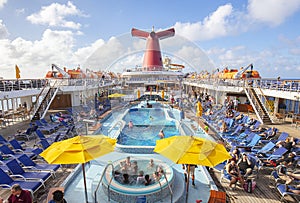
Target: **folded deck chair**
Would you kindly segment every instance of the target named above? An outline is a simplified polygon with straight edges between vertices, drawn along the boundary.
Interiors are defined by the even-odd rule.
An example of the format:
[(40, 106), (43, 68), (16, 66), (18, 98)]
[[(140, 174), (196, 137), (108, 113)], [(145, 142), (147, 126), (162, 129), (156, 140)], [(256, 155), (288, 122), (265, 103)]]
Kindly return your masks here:
[(15, 180), (4, 171), (0, 168), (0, 187), (4, 189), (11, 189), (11, 187), (15, 184), (19, 184), (23, 190), (24, 189), (30, 191), (32, 195), (32, 197), (37, 190), (42, 186), (42, 183), (38, 181), (27, 181), (24, 179), (19, 180)]
[[(0, 150), (3, 154), (1, 155), (11, 156), (13, 158), (17, 158), (21, 155), (25, 153), (24, 152), (18, 151), (16, 152), (12, 150), (6, 145), (2, 145), (1, 147), (0, 145)], [(26, 154), (31, 158), (37, 157), (35, 156), (37, 155), (34, 152)]]
[(60, 167), (60, 165), (54, 164), (40, 163), (36, 163), (26, 155), (25, 154), (21, 156), (18, 159), (25, 167), (31, 169), (31, 170), (46, 171), (50, 172), (53, 176), (56, 176), (55, 173)]
[(18, 160), (14, 159), (10, 161), (6, 163), (6, 164), (9, 169), (9, 170), (14, 178), (20, 178), (28, 180), (33, 180), (40, 181), (45, 188), (45, 186), (44, 182), (45, 182), (53, 175), (49, 172), (41, 172), (27, 170), (26, 172), (22, 167), (17, 161)]

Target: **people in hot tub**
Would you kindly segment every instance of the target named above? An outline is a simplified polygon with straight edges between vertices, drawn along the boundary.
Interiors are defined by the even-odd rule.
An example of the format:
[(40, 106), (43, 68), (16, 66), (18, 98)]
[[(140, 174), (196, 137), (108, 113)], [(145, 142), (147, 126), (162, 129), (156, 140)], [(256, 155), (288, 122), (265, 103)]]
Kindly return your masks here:
[(129, 184), (130, 183), (129, 179), (129, 175), (126, 173), (124, 173), (123, 176), (123, 184)]
[(146, 174), (144, 178), (145, 180), (144, 185), (147, 186), (151, 184), (152, 183), (152, 179), (151, 181), (149, 174)]
[(150, 159), (150, 160), (147, 166), (147, 169), (150, 170), (154, 171), (156, 168), (156, 166), (153, 159)]
[(136, 182), (137, 185), (140, 185), (145, 183), (144, 172), (143, 171), (139, 171)]
[(132, 166), (131, 164), (130, 170), (132, 175), (136, 175), (138, 171), (138, 166), (137, 161), (133, 161)]
[(122, 173), (128, 173), (128, 170), (129, 172), (132, 164), (131, 163), (130, 156), (127, 156), (125, 160), (120, 162), (120, 169)]
[(157, 171), (156, 170), (153, 174), (153, 178), (155, 182), (159, 182), (161, 178), (161, 174)]

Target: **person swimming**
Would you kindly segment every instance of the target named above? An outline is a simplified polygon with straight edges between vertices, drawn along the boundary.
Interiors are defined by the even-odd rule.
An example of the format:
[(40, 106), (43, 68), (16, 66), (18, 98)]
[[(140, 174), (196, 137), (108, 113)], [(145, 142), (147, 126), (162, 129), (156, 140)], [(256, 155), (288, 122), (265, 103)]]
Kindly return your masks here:
[(160, 130), (159, 134), (157, 135), (161, 138), (159, 139), (163, 139), (165, 136), (164, 132), (162, 131), (164, 130)]
[(131, 121), (129, 121), (128, 126), (129, 128), (133, 128), (133, 122)]

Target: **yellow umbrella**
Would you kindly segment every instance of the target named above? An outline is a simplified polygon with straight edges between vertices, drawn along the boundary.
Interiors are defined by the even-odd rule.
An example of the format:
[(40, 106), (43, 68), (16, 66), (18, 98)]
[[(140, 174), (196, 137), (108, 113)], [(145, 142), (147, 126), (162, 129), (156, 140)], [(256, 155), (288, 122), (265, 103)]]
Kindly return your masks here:
[(197, 104), (197, 111), (196, 115), (197, 117), (201, 117), (202, 115), (203, 110), (202, 105), (200, 101), (198, 101)]
[(108, 96), (110, 98), (116, 97), (114, 98), (118, 97), (122, 97), (126, 95), (125, 94), (115, 93)]
[(116, 139), (112, 139), (106, 136), (102, 135), (95, 135), (91, 136), (77, 136), (69, 139), (54, 143), (45, 150), (40, 154), (49, 164), (76, 164), (81, 163), (82, 165), (85, 192), (86, 202), (88, 202), (86, 183), (84, 164), (89, 161), (113, 151), (116, 143)]
[(16, 79), (19, 79), (21, 77), (20, 74), (20, 70), (18, 66), (16, 65), (15, 64), (16, 77)]
[(178, 164), (192, 164), (213, 167), (218, 164), (231, 157), (223, 145), (207, 139), (190, 136), (173, 136), (168, 138), (162, 139), (156, 141), (156, 146), (154, 151), (168, 158), (174, 162)]
[(138, 88), (137, 93), (137, 97), (139, 100), (140, 96), (140, 90)]
[[(212, 167), (232, 157), (230, 155), (227, 151), (223, 145), (209, 140), (207, 139), (190, 136), (174, 136), (169, 138), (161, 139), (156, 141), (156, 146), (154, 152), (158, 153), (170, 159), (175, 163), (180, 164), (188, 164), (188, 180), (189, 180), (190, 170), (190, 164), (208, 166)], [(189, 181), (187, 182), (187, 189), (186, 203), (188, 199), (188, 193)]]

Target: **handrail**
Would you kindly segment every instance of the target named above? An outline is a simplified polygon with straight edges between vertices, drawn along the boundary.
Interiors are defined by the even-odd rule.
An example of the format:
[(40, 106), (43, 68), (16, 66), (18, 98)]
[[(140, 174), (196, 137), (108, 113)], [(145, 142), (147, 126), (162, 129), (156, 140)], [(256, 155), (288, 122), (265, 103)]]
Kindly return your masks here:
[[(95, 203), (98, 203), (97, 198), (97, 192), (100, 186), (100, 182), (101, 183), (105, 173), (106, 173), (108, 167), (111, 166), (112, 168), (112, 174), (114, 174), (114, 167), (112, 163), (108, 163), (103, 172), (100, 179), (94, 192), (94, 197)], [(110, 201), (110, 192), (109, 188), (112, 180), (113, 178), (113, 176), (112, 176), (109, 182), (108, 187), (108, 201)]]
[[(110, 135), (111, 131), (118, 125), (119, 125), (119, 129), (116, 133), (118, 132), (119, 134), (124, 127), (125, 126), (125, 122), (122, 120), (120, 120), (116, 122), (108, 131), (108, 135)], [(116, 137), (114, 136), (116, 135), (112, 136), (109, 137), (113, 138)]]
[[(169, 182), (166, 176), (165, 170), (164, 172), (163, 170), (163, 174), (168, 186), (170, 193), (171, 199), (171, 203), (173, 202), (173, 192)], [(161, 184), (159, 181), (160, 186), (161, 188)], [(161, 189), (162, 191), (162, 188)]]
[(253, 95), (250, 90), (250, 89), (254, 89), (251, 87), (245, 87), (245, 89), (244, 87), (245, 91), (249, 98), (251, 103), (253, 104), (254, 108), (254, 109), (256, 113), (259, 117), (260, 122), (263, 122), (261, 116), (261, 115), (258, 110), (257, 108), (260, 108), (258, 109), (262, 110), (261, 106), (259, 105), (258, 104), (257, 98), (254, 96)]
[(260, 93), (263, 97), (266, 102), (267, 106), (267, 109), (269, 109), (269, 111), (274, 113), (274, 106), (272, 107), (269, 102), (269, 100), (267, 100), (267, 99), (262, 91), (260, 87), (257, 87), (258, 90), (259, 88)]

